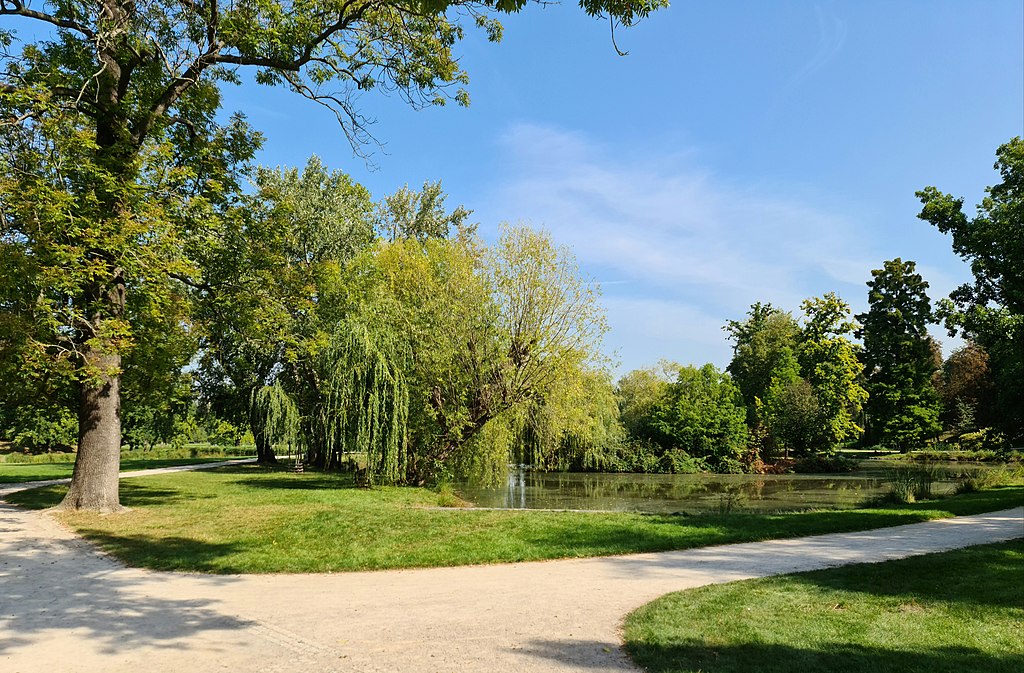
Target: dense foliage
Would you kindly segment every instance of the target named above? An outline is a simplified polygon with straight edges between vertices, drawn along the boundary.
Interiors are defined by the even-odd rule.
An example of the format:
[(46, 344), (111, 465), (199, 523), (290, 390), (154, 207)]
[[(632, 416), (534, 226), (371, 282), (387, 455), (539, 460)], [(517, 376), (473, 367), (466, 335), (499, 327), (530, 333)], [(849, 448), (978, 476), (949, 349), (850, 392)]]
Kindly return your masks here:
[(654, 424), (665, 445), (684, 451), (687, 455), (700, 459), (719, 471), (728, 472), (742, 471), (741, 459), (747, 447), (746, 411), (742, 404), (740, 392), (727, 373), (719, 372), (713, 365), (707, 364), (702, 367), (681, 367), (675, 381), (668, 385), (665, 395), (654, 409)]
[(801, 305), (804, 319), (800, 323), (788, 313), (766, 304), (754, 303), (744, 321), (730, 321), (725, 327), (733, 342), (733, 356), (729, 369), (740, 387), (748, 412), (747, 419), (755, 447), (765, 459), (781, 455), (803, 457), (832, 452), (844, 441), (857, 438), (861, 430), (855, 420), (867, 395), (858, 381), (862, 368), (857, 355), (857, 348), (848, 338), (854, 329), (848, 304), (831, 292), (820, 298), (807, 299)]
[[(194, 441), (254, 442), (261, 463), (274, 463), (277, 450), (296, 451), (319, 468), (358, 468), (369, 483), (421, 483), (463, 476), (498, 478), (510, 461), (545, 469), (682, 471), (758, 469), (774, 459), (828, 460), (840, 446), (860, 440), (906, 449), (940, 438), (981, 446), (1004, 446), (1024, 438), (1024, 299), (1021, 239), (1024, 142), (1016, 137), (996, 152), (1001, 182), (988, 189), (973, 218), (963, 213), (963, 201), (929, 187), (921, 192), (922, 218), (952, 236), (954, 250), (970, 262), (975, 279), (940, 304), (936, 315), (971, 341), (943, 362), (926, 330), (934, 318), (924, 282), (911, 261), (893, 260), (871, 274), (868, 311), (851, 320), (849, 305), (833, 293), (803, 301), (798, 315), (758, 301), (744, 318), (725, 325), (734, 349), (727, 371), (669, 363), (628, 373), (614, 386), (600, 342), (606, 328), (596, 286), (582, 276), (571, 255), (544, 232), (508, 227), (490, 245), (478, 236), (465, 207), (448, 208), (439, 181), (374, 199), (365, 188), (313, 158), (304, 169), (259, 169), (251, 164), (262, 138), (239, 115), (219, 122), (220, 86), (235, 81), (237, 66), (253, 66), (260, 84), (280, 84), (333, 109), (356, 148), (368, 136), (351, 94), (378, 86), (395, 90), (415, 106), (465, 100), (465, 74), (452, 54), (467, 16), (496, 40), (501, 32), (493, 14), (520, 10), (524, 2), (442, 2), (416, 8), (393, 2), (231, 5), (43, 2), (37, 11), (11, 0), (0, 12), (52, 30), (33, 42), (1, 30), (0, 239), (0, 436), (16, 448), (35, 451), (78, 444), (79, 463), (66, 505), (102, 510), (117, 509), (117, 448)], [(584, 1), (582, 8), (629, 24), (666, 3), (660, 0)]]
[[(0, 242), (6, 286), (0, 292), (6, 310), (0, 329), (5, 370), (73, 381), (79, 391), (76, 471), (64, 508), (117, 511), (122, 377), (135, 344), (145, 342), (146, 326), (161, 322), (172, 332), (174, 311), (164, 310), (179, 294), (173, 280), (193, 277), (195, 260), (190, 256), (230, 208), (237, 181), (260, 141), (240, 119), (219, 124), (220, 87), (240, 81), (239, 68), (250, 68), (258, 84), (282, 86), (333, 111), (356, 151), (370, 138), (354, 100), (359, 92), (376, 88), (394, 92), (413, 106), (468, 102), (467, 76), (452, 50), (464, 35), (463, 22), (477, 25), (493, 42), (501, 38), (501, 25), (494, 16), (520, 11), (526, 0), (444, 0), (419, 4), (390, 0), (317, 0), (299, 3), (260, 0), (226, 4), (213, 1), (136, 3), (130, 0), (44, 0), (32, 7), (21, 0), (0, 3), (0, 105), (2, 160), (0, 167)], [(629, 26), (667, 3), (663, 0), (582, 0), (584, 12)]]
[(939, 401), (931, 379), (942, 359), (936, 357), (933, 341), (926, 331), (932, 320), (931, 302), (926, 293), (928, 285), (916, 271), (914, 262), (897, 259), (885, 262), (882, 269), (872, 271), (873, 279), (869, 281), (868, 312), (856, 316), (862, 325), (858, 333), (864, 344), (863, 357), (870, 396), (867, 405), (870, 438), (904, 450), (920, 445), (927, 439), (937, 437), (941, 429), (938, 421)]
[(939, 313), (952, 334), (961, 332), (986, 351), (994, 384), (991, 411), (980, 407), (979, 414), (992, 413), (991, 422), (1005, 434), (1007, 441), (1018, 442), (1024, 439), (1024, 233), (1024, 140), (1017, 136), (997, 149), (996, 170), (1000, 172), (1001, 182), (988, 188), (973, 218), (963, 212), (963, 200), (941, 192), (932, 186), (917, 193), (924, 206), (919, 217), (952, 236), (953, 250), (969, 263), (976, 282), (958, 287), (939, 307)]

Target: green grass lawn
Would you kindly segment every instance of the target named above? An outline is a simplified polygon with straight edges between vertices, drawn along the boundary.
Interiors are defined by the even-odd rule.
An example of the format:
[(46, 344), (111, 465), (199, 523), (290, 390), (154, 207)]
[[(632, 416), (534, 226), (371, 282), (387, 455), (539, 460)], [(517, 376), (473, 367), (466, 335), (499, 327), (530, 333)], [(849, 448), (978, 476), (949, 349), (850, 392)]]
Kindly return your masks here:
[(626, 649), (638, 664), (650, 673), (805, 673), (816, 671), (840, 671), (844, 673), (1018, 673), (1024, 670), (1024, 541), (1017, 541), (882, 563), (862, 565), (705, 587), (667, 595), (639, 609), (627, 617), (625, 631)]
[[(348, 475), (310, 473), (298, 474), (246, 466), (122, 480), (122, 503), (133, 510), (122, 515), (62, 514), (62, 520), (130, 565), (161, 569), (219, 573), (308, 572), (454, 565), (592, 556), (689, 548), (717, 544), (875, 528), (944, 517), (1004, 509), (1024, 503), (1024, 486), (1013, 486), (899, 507), (791, 513), (774, 515), (739, 513), (693, 516), (560, 512), (436, 510), (440, 494), (419, 488), (354, 488)], [(58, 503), (65, 486), (14, 493), (9, 500), (31, 507), (46, 507)]]
[[(6, 463), (0, 463), (0, 484), (7, 483), (19, 483), (66, 478), (72, 477), (74, 462), (34, 463)], [(121, 459), (121, 471), (127, 471), (148, 469), (213, 462), (219, 462), (238, 458), (238, 456), (167, 459)]]

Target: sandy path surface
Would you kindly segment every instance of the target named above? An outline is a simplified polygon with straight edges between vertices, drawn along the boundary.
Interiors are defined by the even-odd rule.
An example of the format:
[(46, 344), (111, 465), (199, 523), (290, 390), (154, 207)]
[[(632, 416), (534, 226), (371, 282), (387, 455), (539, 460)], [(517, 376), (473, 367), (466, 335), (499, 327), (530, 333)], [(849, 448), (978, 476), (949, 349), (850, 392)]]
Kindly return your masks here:
[(665, 593), (713, 583), (862, 562), (882, 561), (1024, 536), (1024, 508), (863, 532), (723, 546), (687, 551), (574, 560), (454, 568), (317, 575), (214, 576), (151, 572), (123, 567), (43, 514), (25, 511), (0, 503), (0, 672), (9, 673), (266, 671), (270, 673), (359, 672), (493, 672), (636, 671), (619, 649), (619, 625), (627, 612)]

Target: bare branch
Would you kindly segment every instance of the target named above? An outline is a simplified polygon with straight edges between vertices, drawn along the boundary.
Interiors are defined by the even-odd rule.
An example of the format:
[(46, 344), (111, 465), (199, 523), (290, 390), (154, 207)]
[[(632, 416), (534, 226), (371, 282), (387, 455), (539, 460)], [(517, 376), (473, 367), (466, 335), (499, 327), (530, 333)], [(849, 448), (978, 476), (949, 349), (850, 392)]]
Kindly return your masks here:
[(613, 15), (609, 14), (609, 19), (611, 40), (613, 47), (619, 56), (628, 56), (629, 52), (620, 49), (617, 43), (615, 33), (617, 23)]
[(168, 121), (185, 127), (191, 140), (194, 141), (198, 138), (198, 133), (194, 124), (188, 120), (178, 116), (169, 116)]
[(186, 275), (174, 272), (170, 272), (168, 276), (178, 281), (191, 288), (207, 292), (213, 291), (213, 287), (208, 283), (196, 280)]
[(0, 121), (0, 126), (17, 126), (29, 119), (40, 117), (38, 111), (33, 111), (12, 118), (6, 121)]
[(286, 73), (284, 77), (294, 91), (304, 97), (325, 107), (334, 113), (346, 137), (358, 156), (368, 160), (368, 156), (362, 153), (358, 148), (376, 141), (367, 128), (367, 120), (356, 112), (349, 101), (341, 98), (336, 94), (325, 94), (315, 91), (304, 81), (294, 74)]
[(84, 25), (68, 19), (59, 18), (55, 16), (27, 8), (20, 0), (4, 0), (0, 8), (0, 15), (21, 16), (27, 18), (44, 22), (58, 27), (77, 32), (91, 40), (95, 38), (95, 33)]
[(224, 46), (223, 42), (218, 42), (196, 59), (182, 75), (174, 79), (152, 106), (149, 113), (140, 123), (134, 132), (134, 142), (140, 146), (155, 121), (160, 117), (192, 86), (198, 82), (199, 78), (206, 69), (215, 64), (218, 53)]

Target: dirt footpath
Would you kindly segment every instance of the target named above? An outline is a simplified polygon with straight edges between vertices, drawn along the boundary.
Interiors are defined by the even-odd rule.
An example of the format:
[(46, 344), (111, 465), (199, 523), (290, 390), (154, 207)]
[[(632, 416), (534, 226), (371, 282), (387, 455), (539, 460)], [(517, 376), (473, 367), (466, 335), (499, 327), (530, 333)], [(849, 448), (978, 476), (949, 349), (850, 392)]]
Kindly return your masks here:
[(152, 572), (126, 568), (102, 554), (44, 514), (25, 511), (0, 503), (0, 670), (5, 673), (102, 672), (163, 673), (228, 671), (281, 673), (352, 672), (464, 673), (636, 671), (619, 649), (619, 625), (627, 612), (667, 592), (713, 583), (862, 562), (882, 561), (1024, 536), (1024, 508), (871, 531), (715, 547), (686, 551), (574, 560), (418, 570), (316, 575), (212, 576)]

